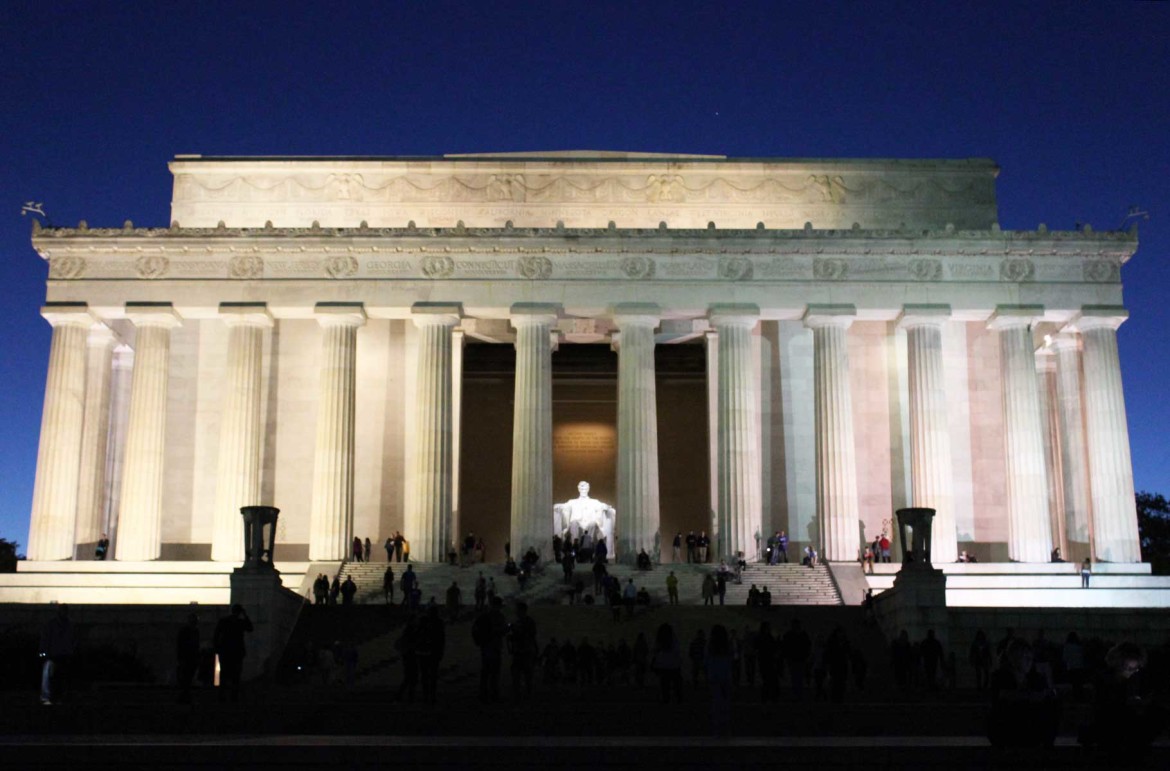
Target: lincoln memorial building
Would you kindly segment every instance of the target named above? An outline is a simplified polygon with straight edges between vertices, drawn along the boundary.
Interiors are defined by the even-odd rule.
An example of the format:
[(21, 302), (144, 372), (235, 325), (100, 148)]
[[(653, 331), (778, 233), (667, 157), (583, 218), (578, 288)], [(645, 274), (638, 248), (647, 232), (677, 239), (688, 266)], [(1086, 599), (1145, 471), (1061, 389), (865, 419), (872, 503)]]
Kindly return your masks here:
[(484, 538), (489, 562), (533, 548), (550, 557), (555, 505), (576, 497), (580, 480), (615, 511), (612, 551), (625, 562), (643, 549), (669, 562), (675, 532), (708, 533), (713, 555), (757, 557), (768, 534), (785, 530), (793, 553), (811, 543), (828, 561), (852, 561), (908, 505), (935, 508), (933, 562), (954, 563), (963, 550), (986, 562), (1047, 563), (1055, 547), (1070, 561), (1140, 562), (1131, 461), (1116, 334), (1125, 319), (1120, 269), (1138, 246), (1134, 233), (1000, 229), (996, 198), (997, 165), (989, 160), (807, 160), (598, 152), (551, 152), (407, 158), (273, 158), (178, 156), (171, 163), (173, 197), (168, 227), (34, 227), (32, 246), (50, 265), (43, 316), (52, 334), (27, 556), (30, 561), (92, 560), (96, 541), (106, 532), (113, 562), (163, 561), (243, 562), (242, 505), (279, 507), (277, 544), (285, 561), (344, 560), (354, 536), (380, 544), (400, 529), (417, 561), (440, 561), (469, 531)]

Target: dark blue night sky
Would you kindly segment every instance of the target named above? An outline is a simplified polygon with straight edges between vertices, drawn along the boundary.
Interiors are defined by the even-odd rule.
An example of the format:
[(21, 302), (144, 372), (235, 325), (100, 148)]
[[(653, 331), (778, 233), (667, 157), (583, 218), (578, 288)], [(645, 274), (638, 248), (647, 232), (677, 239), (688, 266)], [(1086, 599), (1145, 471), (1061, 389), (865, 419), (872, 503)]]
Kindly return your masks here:
[(1170, 454), (1164, 437), (1170, 406), (1165, 390), (1170, 348), (1170, 199), (1169, 3), (578, 2), (506, 3), (374, 2), (7, 2), (0, 15), (0, 247), (3, 253), (3, 399), (0, 403), (0, 537), (26, 542), (50, 328), (39, 316), (47, 268), (31, 248), (22, 202), (42, 200), (52, 224), (166, 226), (172, 180), (165, 165), (176, 153), (232, 155), (414, 155), (511, 150), (608, 149), (793, 157), (990, 157), (999, 162), (1000, 223), (1006, 229), (1072, 229), (1077, 221), (1114, 230), (1134, 203), (1150, 214), (1141, 224), (1141, 249), (1122, 273), (1132, 318), (1119, 331), (1137, 488), (1170, 494)]

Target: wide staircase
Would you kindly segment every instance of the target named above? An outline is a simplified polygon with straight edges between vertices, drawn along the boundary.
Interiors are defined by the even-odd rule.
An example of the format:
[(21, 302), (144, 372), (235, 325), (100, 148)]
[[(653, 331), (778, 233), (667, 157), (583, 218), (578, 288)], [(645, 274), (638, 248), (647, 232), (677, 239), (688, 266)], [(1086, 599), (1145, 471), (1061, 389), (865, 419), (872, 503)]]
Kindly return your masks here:
[(746, 604), (749, 591), (753, 584), (762, 591), (766, 586), (771, 595), (771, 604), (784, 606), (797, 605), (844, 605), (837, 587), (827, 566), (821, 565), (811, 568), (795, 563), (774, 565), (752, 564), (742, 573), (742, 583), (728, 582), (725, 600), (726, 604)]

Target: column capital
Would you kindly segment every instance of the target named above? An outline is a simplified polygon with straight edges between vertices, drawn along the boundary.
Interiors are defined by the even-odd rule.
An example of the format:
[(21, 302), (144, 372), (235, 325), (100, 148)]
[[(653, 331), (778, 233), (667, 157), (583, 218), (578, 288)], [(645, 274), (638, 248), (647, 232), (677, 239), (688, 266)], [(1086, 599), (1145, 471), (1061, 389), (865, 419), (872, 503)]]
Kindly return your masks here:
[(249, 302), (224, 302), (219, 304), (219, 314), (228, 327), (243, 326), (266, 328), (271, 328), (274, 324), (272, 315), (268, 309), (266, 303), (260, 302), (253, 303)]
[(611, 313), (613, 322), (620, 329), (627, 326), (648, 326), (652, 328), (657, 327), (661, 318), (661, 309), (656, 303), (621, 303), (613, 306)]
[(1076, 316), (1065, 329), (1069, 331), (1082, 332), (1105, 328), (1115, 331), (1129, 318), (1129, 311), (1122, 306), (1111, 306), (1091, 305), (1082, 307), (1081, 313)]
[(1055, 356), (1054, 352), (1043, 347), (1036, 350), (1034, 354), (1035, 363), (1037, 372), (1047, 373), (1051, 372), (1055, 372), (1056, 367)]
[(896, 324), (901, 329), (907, 329), (927, 326), (940, 327), (951, 318), (951, 306), (947, 304), (905, 304)]
[(557, 321), (560, 311), (560, 306), (556, 304), (544, 303), (516, 303), (511, 306), (509, 313), (512, 326), (516, 328), (543, 325), (552, 325)]
[(458, 303), (428, 302), (416, 302), (411, 306), (412, 319), (416, 327), (435, 326), (442, 326), (453, 327), (457, 326), (462, 318), (463, 312), (462, 305)]
[(998, 305), (987, 324), (987, 329), (997, 331), (1008, 329), (1028, 328), (1043, 315), (1045, 308), (1041, 305)]
[(366, 323), (367, 317), (363, 303), (337, 302), (319, 302), (314, 307), (317, 321), (323, 327), (361, 327)]
[(95, 323), (96, 319), (89, 310), (87, 304), (83, 302), (50, 302), (41, 307), (41, 315), (53, 327), (73, 325), (89, 327)]
[(846, 329), (852, 324), (856, 317), (856, 307), (851, 304), (809, 304), (806, 309), (803, 319), (805, 327), (814, 329), (828, 327), (837, 327)]
[(125, 316), (137, 327), (157, 327), (171, 329), (182, 325), (181, 317), (170, 302), (126, 302), (125, 307)]
[(759, 320), (760, 316), (760, 308), (754, 304), (731, 303), (733, 304), (717, 304), (709, 306), (708, 316), (710, 324), (715, 327), (726, 326), (753, 329)]
[(87, 340), (87, 345), (92, 348), (101, 348), (112, 345), (118, 342), (118, 338), (113, 331), (105, 323), (97, 322), (90, 326), (89, 334)]
[(1050, 336), (1047, 341), (1048, 347), (1055, 352), (1070, 351), (1077, 351), (1080, 347), (1080, 341), (1078, 335), (1074, 332), (1070, 331), (1066, 331)]

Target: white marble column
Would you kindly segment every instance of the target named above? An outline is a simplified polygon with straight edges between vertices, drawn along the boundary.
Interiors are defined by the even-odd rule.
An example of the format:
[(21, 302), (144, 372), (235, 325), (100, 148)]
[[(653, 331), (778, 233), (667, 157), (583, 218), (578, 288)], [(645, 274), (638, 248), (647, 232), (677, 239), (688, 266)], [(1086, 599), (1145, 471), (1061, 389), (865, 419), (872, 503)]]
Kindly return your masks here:
[[(116, 341), (114, 334), (105, 324), (95, 324), (90, 330), (87, 341), (88, 356), (85, 398), (85, 414), (82, 438), (75, 540), (76, 545), (97, 543), (103, 533), (106, 505), (105, 473), (110, 421), (110, 403), (113, 351)], [(79, 555), (83, 558), (92, 557), (91, 553)]]
[(1034, 353), (1036, 371), (1038, 400), (1040, 405), (1041, 423), (1048, 495), (1050, 530), (1053, 548), (1060, 548), (1064, 559), (1070, 558), (1066, 536), (1062, 486), (1059, 432), (1059, 420), (1056, 409), (1055, 380), (1055, 356), (1048, 348), (1042, 347)]
[(106, 452), (105, 490), (104, 495), (105, 504), (104, 521), (111, 544), (117, 544), (118, 518), (121, 506), (121, 496), (126, 437), (128, 426), (130, 395), (133, 377), (134, 349), (124, 343), (114, 347), (110, 392), (110, 424)]
[(633, 564), (642, 548), (657, 562), (660, 558), (660, 513), (654, 330), (659, 322), (660, 308), (654, 304), (622, 304), (613, 309), (613, 321), (619, 332), (618, 405), (617, 512), (621, 520), (616, 553), (621, 561)]
[(542, 304), (516, 304), (511, 308), (511, 321), (516, 331), (516, 363), (513, 432), (512, 485), (510, 538), (512, 555), (522, 555), (530, 546), (547, 559), (550, 553), (553, 527), (552, 474), (552, 410), (551, 345), (550, 334), (558, 314), (558, 306)]
[(1116, 330), (1129, 315), (1125, 308), (1092, 306), (1084, 308), (1074, 327), (1081, 332), (1083, 347), (1085, 424), (1092, 505), (1092, 532), (1094, 557), (1099, 561), (1125, 563), (1141, 561), (1131, 455), (1117, 343)]
[(261, 504), (262, 404), (262, 368), (265, 331), (273, 327), (273, 319), (264, 303), (222, 303), (219, 313), (228, 330), (228, 345), (217, 466), (217, 482), (212, 535), (211, 557), (213, 561), (240, 563), (244, 562), (243, 525), (240, 507)]
[(318, 303), (314, 311), (322, 330), (321, 364), (310, 526), (309, 560), (336, 561), (345, 559), (350, 555), (353, 525), (357, 330), (367, 319), (361, 303)]
[(714, 559), (732, 557), (741, 551), (746, 555), (755, 554), (755, 534), (762, 526), (762, 486), (759, 411), (759, 378), (753, 359), (752, 334), (759, 320), (759, 308), (754, 305), (720, 305), (710, 307), (710, 322), (718, 336), (718, 439), (718, 481), (717, 536), (713, 536)]
[(117, 559), (125, 561), (155, 560), (160, 556), (170, 348), (171, 331), (182, 322), (170, 304), (128, 304), (125, 312), (136, 328), (134, 364), (123, 469), (118, 538), (114, 549)]
[(830, 561), (856, 561), (860, 542), (859, 511), (853, 417), (846, 332), (857, 314), (853, 305), (809, 306), (803, 321), (813, 332), (817, 510), (821, 541), (821, 558)]
[(1031, 327), (1033, 320), (1044, 312), (1039, 306), (1000, 306), (987, 326), (999, 334), (1000, 360), (1005, 443), (1005, 466), (1009, 509), (1008, 546), (1010, 560), (1021, 562), (1049, 562), (1052, 546), (1049, 516), (1048, 487), (1043, 442), (1041, 413), (1035, 373), (1034, 350)]
[(459, 323), (462, 313), (461, 305), (428, 302), (414, 304), (411, 317), (418, 330), (414, 430), (411, 455), (413, 492), (407, 497), (408, 505), (405, 517), (406, 536), (411, 540), (411, 558), (426, 562), (443, 562), (455, 536), (452, 527), (453, 457), (452, 330)]
[(465, 534), (462, 528), (460, 496), (460, 479), (462, 414), (463, 351), (467, 335), (461, 326), (452, 330), (451, 357), (452, 421), (451, 433), (452, 437), (451, 504), (452, 509), (451, 526), (453, 537), (457, 545)]
[[(1089, 472), (1085, 441), (1080, 345), (1078, 337), (1072, 333), (1064, 333), (1053, 336), (1051, 346), (1055, 353), (1056, 363), (1057, 411), (1061, 459), (1063, 502), (1066, 538), (1072, 544), (1084, 544), (1078, 553), (1083, 552), (1087, 555), (1091, 501), (1089, 490)], [(1071, 559), (1077, 556), (1069, 552), (1065, 559)]]
[(953, 504), (953, 479), (942, 342), (942, 328), (950, 316), (950, 307), (945, 305), (906, 305), (900, 324), (906, 331), (907, 347), (911, 464), (911, 498), (913, 506), (931, 508), (937, 510), (932, 525), (931, 561), (938, 564), (955, 563), (958, 559), (957, 538)]
[(58, 303), (43, 307), (41, 313), (53, 328), (41, 426), (27, 552), (28, 561), (72, 559), (74, 551), (74, 535), (83, 430), (87, 356), (86, 341), (94, 320), (84, 303)]

